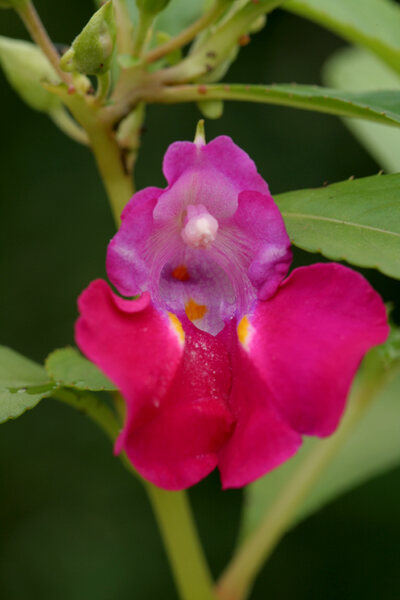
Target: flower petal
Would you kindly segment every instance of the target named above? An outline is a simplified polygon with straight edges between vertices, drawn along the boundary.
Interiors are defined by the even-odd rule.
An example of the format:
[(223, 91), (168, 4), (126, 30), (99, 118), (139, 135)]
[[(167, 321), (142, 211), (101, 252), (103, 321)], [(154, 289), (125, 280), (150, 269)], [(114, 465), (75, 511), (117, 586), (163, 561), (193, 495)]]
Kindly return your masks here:
[(292, 254), (290, 248), (290, 240), (286, 230), (282, 216), (272, 197), (268, 195), (247, 191), (240, 194), (238, 208), (233, 219), (244, 245), (247, 249), (247, 255), (252, 258), (250, 264), (243, 264), (252, 284), (258, 291), (258, 296), (261, 300), (265, 300), (275, 293), (278, 286), (287, 273), (292, 259)]
[(247, 331), (241, 337), (250, 359), (270, 389), (281, 414), (297, 432), (312, 435), (327, 436), (335, 430), (342, 414), (350, 385), (361, 360), (370, 348), (385, 341), (389, 331), (384, 303), (380, 297), (360, 274), (338, 264), (315, 264), (294, 270), (270, 300), (258, 303)]
[(209, 255), (209, 251), (184, 248), (182, 244), (182, 250), (176, 253), (165, 266), (161, 274), (158, 293), (154, 292), (155, 303), (159, 306), (165, 306), (180, 317), (185, 314), (200, 329), (214, 335), (223, 329), (225, 322), (231, 320), (235, 313), (235, 294), (228, 275)]
[(168, 318), (154, 309), (147, 294), (134, 301), (124, 300), (115, 295), (104, 281), (99, 280), (92, 283), (79, 299), (80, 318), (76, 327), (76, 341), (83, 352), (118, 385), (127, 403), (127, 416), (125, 426), (116, 444), (116, 451), (125, 450), (129, 458), (140, 473), (155, 484), (166, 489), (181, 489), (192, 485), (209, 473), (217, 465), (217, 453), (229, 435), (232, 427), (232, 417), (227, 407), (227, 400), (231, 379), (230, 365), (226, 350), (222, 343), (211, 335), (200, 332), (188, 322), (185, 323), (185, 332), (176, 317)]
[(113, 238), (108, 246), (106, 267), (109, 278), (121, 294), (128, 296), (138, 295), (148, 287), (149, 273), (149, 267), (147, 261), (149, 236), (154, 232), (153, 211), (158, 198), (164, 190), (153, 187), (148, 187), (133, 196), (121, 215), (122, 223), (119, 231)]
[(301, 444), (301, 436), (290, 427), (276, 410), (271, 392), (261, 378), (244, 349), (237, 347), (232, 351), (233, 357), (233, 382), (230, 400), (230, 408), (236, 421), (235, 428), (232, 435), (220, 452), (218, 465), (221, 475), (223, 489), (241, 487), (252, 482), (290, 458), (298, 449)]
[(211, 167), (226, 177), (235, 187), (237, 191), (252, 190), (267, 194), (269, 190), (267, 184), (258, 173), (254, 161), (227, 136), (220, 136), (205, 145), (188, 142), (176, 142), (170, 145), (164, 158), (163, 167), (164, 174), (170, 186), (190, 167), (195, 168)]
[(231, 380), (231, 373), (228, 357), (224, 346), (214, 337), (198, 330), (188, 322), (185, 327), (186, 340), (184, 356), (168, 395), (157, 416), (136, 427), (128, 422), (126, 428), (129, 432), (124, 445), (129, 458), (143, 476), (164, 489), (177, 490), (186, 488), (196, 483), (214, 469), (218, 462), (218, 452), (230, 436), (234, 422), (233, 418), (227, 407), (227, 403)]

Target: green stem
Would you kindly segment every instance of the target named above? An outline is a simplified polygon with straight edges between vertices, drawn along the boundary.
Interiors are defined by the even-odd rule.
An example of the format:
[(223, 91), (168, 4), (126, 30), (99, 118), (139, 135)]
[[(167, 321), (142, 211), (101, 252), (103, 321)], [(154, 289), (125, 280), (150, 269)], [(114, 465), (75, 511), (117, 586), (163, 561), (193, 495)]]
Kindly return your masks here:
[(211, 576), (205, 560), (194, 522), (186, 492), (168, 492), (146, 482), (145, 486), (157, 520), (174, 576), (175, 581), (181, 600), (215, 600)]
[(61, 79), (63, 81), (68, 85), (72, 85), (73, 81), (71, 75), (66, 73), (60, 69), (59, 62), (60, 59), (57, 51), (51, 41), (32, 2), (30, 1), (16, 9), (19, 15), (26, 27), (35, 43), (39, 46)]
[(140, 58), (142, 53), (143, 48), (146, 42), (149, 31), (154, 21), (154, 15), (149, 14), (144, 11), (140, 11), (139, 16), (139, 21), (134, 35), (133, 52), (133, 58)]
[(177, 49), (183, 47), (194, 39), (194, 37), (204, 29), (217, 20), (226, 7), (226, 2), (221, 2), (221, 0), (216, 0), (213, 6), (197, 20), (172, 39), (148, 52), (144, 58), (146, 63), (151, 63), (156, 61)]
[(78, 91), (70, 95), (64, 86), (53, 86), (46, 83), (45, 87), (60, 97), (80, 125), (85, 129), (98, 166), (99, 171), (108, 195), (114, 218), (118, 227), (120, 223), (120, 217), (122, 210), (133, 194), (133, 183), (132, 178), (125, 165), (124, 158), (115, 136), (112, 126), (103, 122), (100, 117), (100, 109), (95, 98), (84, 97)]
[(106, 71), (108, 72), (102, 74), (97, 77), (97, 84), (96, 97), (95, 95), (96, 100), (100, 105), (106, 99), (111, 87), (111, 71)]
[(100, 173), (102, 179), (108, 195), (112, 211), (116, 225), (119, 227), (121, 214), (123, 209), (134, 193), (133, 182), (131, 174), (125, 170), (125, 167), (120, 149), (116, 143), (114, 134), (110, 128), (97, 126), (96, 127), (87, 129), (91, 145)]
[(117, 30), (117, 45), (119, 54), (130, 54), (133, 49), (133, 25), (131, 21), (129, 12), (126, 0), (115, 0), (113, 1)]
[(299, 507), (320, 476), (346, 440), (366, 408), (386, 380), (387, 373), (382, 373), (373, 380), (369, 377), (356, 384), (347, 410), (342, 422), (336, 433), (326, 440), (321, 440), (308, 455), (299, 469), (289, 481), (272, 506), (265, 515), (257, 529), (245, 540), (222, 575), (217, 586), (219, 600), (243, 600), (247, 598), (256, 576), (275, 547), (288, 528)]
[[(184, 102), (194, 102), (212, 100), (243, 101), (284, 106), (346, 117), (360, 118), (393, 126), (399, 126), (399, 122), (391, 115), (389, 110), (369, 107), (360, 93), (358, 98), (349, 99), (337, 92), (321, 87), (292, 84), (275, 84), (271, 85), (247, 84), (191, 84), (164, 86), (151, 85), (147, 84), (139, 92), (140, 97), (147, 103), (159, 103), (172, 104)], [(121, 108), (117, 106), (111, 107), (111, 111), (116, 113)], [(113, 118), (117, 118), (114, 113)]]

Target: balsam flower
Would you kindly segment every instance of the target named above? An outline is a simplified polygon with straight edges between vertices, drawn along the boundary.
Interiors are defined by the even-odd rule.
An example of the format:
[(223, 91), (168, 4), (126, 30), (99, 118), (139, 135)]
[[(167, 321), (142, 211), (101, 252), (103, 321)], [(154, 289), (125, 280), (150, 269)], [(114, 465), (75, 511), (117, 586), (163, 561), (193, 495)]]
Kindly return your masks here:
[(337, 428), (351, 383), (363, 355), (374, 345), (384, 342), (388, 333), (386, 314), (381, 298), (360, 274), (338, 264), (319, 264), (294, 270), (285, 280), (291, 258), (290, 245), (283, 221), (266, 185), (250, 158), (227, 137), (220, 137), (207, 144), (202, 141), (172, 143), (163, 161), (168, 188), (147, 188), (135, 194), (122, 215), (122, 227), (110, 243), (107, 260), (108, 276), (119, 292), (127, 297), (143, 293), (138, 300), (126, 300), (113, 293), (105, 281), (94, 281), (80, 298), (76, 338), (81, 350), (119, 386), (128, 406), (125, 425), (116, 443), (116, 451), (125, 450), (134, 467), (146, 478), (164, 489), (178, 490), (193, 485), (218, 466), (224, 487), (239, 487), (251, 482), (291, 457), (301, 445), (303, 435), (327, 436)]

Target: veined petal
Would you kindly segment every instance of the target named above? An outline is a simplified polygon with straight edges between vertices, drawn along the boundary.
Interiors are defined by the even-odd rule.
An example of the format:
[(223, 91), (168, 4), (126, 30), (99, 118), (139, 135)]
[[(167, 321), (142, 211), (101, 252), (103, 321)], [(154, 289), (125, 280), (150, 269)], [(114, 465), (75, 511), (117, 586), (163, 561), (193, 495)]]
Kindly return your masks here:
[(290, 249), (290, 241), (280, 211), (271, 196), (253, 192), (242, 192), (239, 197), (239, 205), (234, 217), (234, 222), (237, 229), (246, 246), (249, 259), (248, 263), (244, 265), (246, 273), (257, 292), (260, 299), (265, 300), (272, 296), (287, 273), (292, 259), (292, 253)]
[(206, 167), (211, 167), (226, 177), (235, 187), (238, 193), (245, 190), (252, 190), (265, 194), (269, 194), (268, 186), (258, 172), (253, 160), (227, 136), (219, 136), (207, 144), (203, 145), (189, 142), (174, 142), (168, 149), (164, 157), (163, 170), (169, 185), (174, 184), (187, 169), (191, 167), (201, 168)]
[(182, 489), (194, 484), (216, 467), (218, 452), (231, 432), (233, 418), (226, 404), (231, 382), (230, 362), (224, 345), (214, 337), (198, 330), (188, 322), (181, 324), (175, 316), (169, 317), (156, 311), (147, 293), (135, 301), (124, 300), (115, 295), (104, 281), (96, 280), (84, 291), (79, 300), (80, 317), (76, 326), (76, 340), (84, 354), (116, 383), (127, 403), (127, 413), (125, 425), (116, 444), (116, 452), (124, 450), (141, 475), (164, 489)]
[(121, 294), (128, 296), (134, 296), (149, 288), (149, 271), (148, 244), (149, 236), (154, 234), (153, 212), (157, 201), (163, 190), (155, 187), (149, 187), (136, 193), (124, 210), (121, 216), (122, 222), (119, 232), (111, 241), (108, 247), (106, 267), (109, 278)]
[(389, 331), (385, 308), (381, 298), (360, 274), (338, 264), (315, 264), (294, 270), (275, 295), (266, 302), (258, 302), (253, 317), (239, 325), (240, 337), (250, 359), (270, 390), (276, 406), (283, 418), (298, 432), (311, 435), (327, 436), (335, 430), (342, 414), (351, 382), (363, 356), (372, 347), (385, 341)]
[[(234, 317), (238, 318), (251, 311), (256, 298), (266, 299), (272, 295), (287, 272), (291, 258), (290, 246), (282, 218), (269, 193), (268, 185), (257, 172), (254, 162), (229, 137), (219, 137), (207, 144), (180, 142), (170, 145), (164, 160), (164, 171), (169, 184), (167, 189), (148, 188), (135, 195), (124, 212), (120, 230), (110, 243), (107, 256), (107, 274), (120, 293), (132, 296), (148, 290), (155, 306), (163, 310), (170, 310), (179, 315), (196, 315), (193, 321), (198, 328), (215, 335)], [(196, 311), (187, 310), (187, 305), (199, 307)], [(175, 273), (186, 273), (185, 278), (175, 277)]]

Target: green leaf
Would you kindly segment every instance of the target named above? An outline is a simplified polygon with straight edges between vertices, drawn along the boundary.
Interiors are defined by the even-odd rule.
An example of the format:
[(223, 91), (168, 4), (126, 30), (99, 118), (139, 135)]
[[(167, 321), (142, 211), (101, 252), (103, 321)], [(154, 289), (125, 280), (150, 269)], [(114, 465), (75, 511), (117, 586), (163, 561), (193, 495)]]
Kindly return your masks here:
[[(357, 92), (371, 90), (386, 90), (390, 89), (400, 91), (400, 78), (378, 58), (366, 50), (359, 48), (344, 48), (335, 53), (327, 62), (324, 67), (323, 75), (327, 85), (343, 90)], [(388, 128), (379, 124), (346, 119), (345, 123), (353, 133), (367, 149), (385, 171), (394, 173), (400, 171), (400, 131)]]
[(338, 183), (322, 188), (301, 190), (277, 195), (275, 199), (283, 215), (288, 232), (293, 244), (309, 252), (319, 252), (331, 259), (343, 260), (361, 267), (375, 268), (394, 278), (400, 278), (400, 174), (393, 175), (379, 175)]
[(44, 369), (40, 366), (11, 349), (0, 345), (0, 423), (18, 417), (27, 410), (36, 406), (42, 398), (51, 394), (55, 387), (50, 380)]
[(70, 387), (80, 390), (101, 391), (116, 391), (117, 389), (101, 371), (96, 366), (81, 355), (78, 351), (73, 348), (65, 348), (56, 350), (49, 355), (45, 363), (45, 367), (48, 374), (59, 386)]
[[(155, 24), (155, 30), (160, 30), (173, 36), (177, 35), (179, 32), (187, 27), (201, 16), (207, 7), (207, 0), (173, 0), (165, 10), (157, 16)], [(129, 12), (132, 19), (135, 23), (138, 21), (138, 9), (134, 0), (129, 0), (127, 3)]]
[(183, 0), (173, 0), (165, 10), (158, 16), (156, 23), (156, 28), (166, 32), (173, 36), (177, 35), (181, 31), (201, 16), (204, 11), (206, 4), (205, 0)]
[[(299, 508), (297, 513), (291, 524), (293, 526), (342, 494), (374, 477), (387, 471), (400, 464), (400, 373), (380, 392), (363, 416), (355, 429), (321, 475)], [(329, 443), (329, 439), (323, 440), (308, 438), (299, 452), (290, 460), (261, 479), (246, 488), (246, 497), (242, 523), (242, 537), (246, 536), (256, 528), (261, 518), (275, 501), (290, 479), (301, 467), (303, 463), (316, 446)]]
[(370, 92), (347, 92), (311, 85), (292, 84), (265, 85), (225, 84), (183, 85), (166, 87), (160, 95), (157, 91), (157, 100), (167, 103), (185, 102), (190, 101), (232, 100), (256, 102), (287, 106), (307, 110), (311, 110), (346, 117), (354, 117), (389, 125), (400, 126), (400, 91), (382, 90)]
[(301, 16), (305, 17), (331, 30), (345, 39), (358, 45), (363, 45), (379, 56), (396, 71), (400, 73), (400, 7), (396, 2), (389, 0), (290, 0), (284, 3), (283, 8)]

